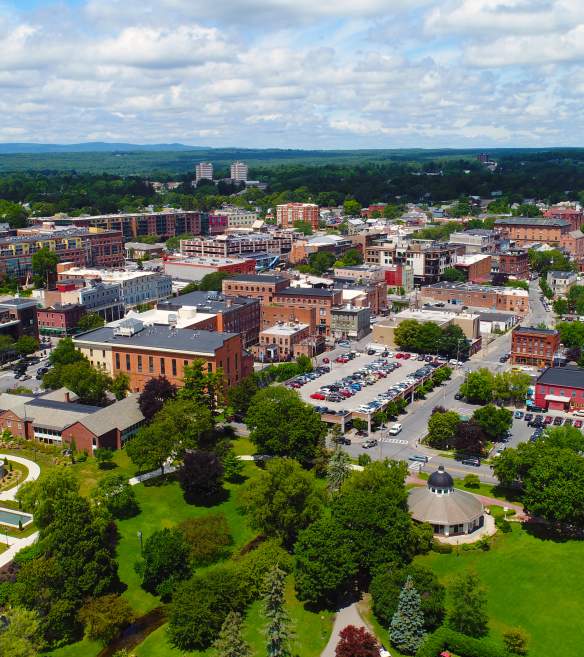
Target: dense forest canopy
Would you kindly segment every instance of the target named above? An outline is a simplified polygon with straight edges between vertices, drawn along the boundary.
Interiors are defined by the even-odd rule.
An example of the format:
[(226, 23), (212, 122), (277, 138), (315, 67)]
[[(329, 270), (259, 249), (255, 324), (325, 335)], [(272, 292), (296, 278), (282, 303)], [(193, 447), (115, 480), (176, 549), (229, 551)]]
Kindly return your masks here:
[[(490, 197), (496, 191), (512, 202), (532, 198), (553, 202), (564, 200), (579, 200), (584, 187), (584, 149), (549, 151), (503, 151), (490, 153), (499, 165), (494, 173), (477, 161), (476, 152), (422, 151), (357, 151), (335, 152), (279, 151), (214, 151), (216, 178), (228, 177), (228, 161), (242, 156), (250, 165), (250, 177), (268, 183), (266, 193), (253, 188), (243, 192), (241, 187), (224, 182), (215, 185), (204, 182), (195, 189), (192, 185), (195, 163), (209, 155), (206, 151), (155, 152), (103, 153), (13, 154), (0, 156), (0, 172), (12, 166), (13, 172), (0, 173), (0, 201), (29, 204), (32, 215), (45, 216), (58, 212), (98, 214), (121, 211), (136, 211), (149, 205), (208, 210), (228, 201), (246, 207), (257, 205), (265, 209), (278, 203), (292, 201), (310, 201), (323, 205), (336, 205), (353, 198), (361, 207), (377, 202), (400, 204), (407, 202), (438, 203), (470, 196)], [(100, 163), (102, 159), (117, 157), (132, 159), (137, 168), (156, 167), (143, 175), (127, 172), (109, 173)], [(146, 180), (163, 182), (173, 180), (183, 183), (177, 190), (156, 194)], [(18, 172), (17, 158), (30, 158), (31, 170)], [(103, 168), (99, 173), (88, 170), (84, 164), (89, 161)], [(46, 162), (47, 170), (34, 170), (32, 160)], [(11, 222), (10, 207), (5, 207), (0, 213)], [(68, 158), (70, 170), (63, 170), (64, 158)], [(242, 191), (236, 198), (229, 195)]]

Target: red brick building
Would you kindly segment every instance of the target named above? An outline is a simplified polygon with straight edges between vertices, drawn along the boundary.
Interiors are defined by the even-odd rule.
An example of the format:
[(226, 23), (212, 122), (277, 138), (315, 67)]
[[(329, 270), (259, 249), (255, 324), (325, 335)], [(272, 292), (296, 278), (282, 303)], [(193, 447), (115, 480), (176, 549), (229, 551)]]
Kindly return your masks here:
[(514, 249), (499, 253), (496, 257), (498, 261), (498, 269), (499, 273), (506, 274), (521, 279), (527, 279), (530, 277), (529, 260), (529, 255), (527, 249)]
[(288, 287), (274, 293), (273, 298), (274, 303), (290, 307), (305, 308), (315, 307), (317, 310), (317, 323), (316, 330), (323, 335), (330, 336), (331, 332), (331, 311), (334, 306), (338, 306), (342, 304), (342, 291), (329, 289), (315, 288)]
[(482, 254), (473, 254), (471, 255), (457, 256), (454, 267), (465, 274), (467, 282), (476, 283), (483, 283), (489, 281), (491, 276), (492, 259), (490, 255)]
[(544, 217), (567, 220), (570, 224), (572, 232), (580, 229), (584, 222), (584, 213), (580, 210), (574, 208), (561, 206), (557, 206), (551, 208), (544, 212)]
[(223, 294), (231, 296), (244, 296), (258, 298), (262, 299), (262, 303), (271, 303), (277, 293), (289, 287), (291, 281), (287, 278), (282, 276), (256, 275), (236, 275), (222, 281), (222, 288)]
[(320, 213), (319, 206), (315, 204), (305, 203), (289, 203), (276, 206), (276, 223), (283, 228), (292, 228), (296, 222), (304, 222), (309, 224), (313, 230), (318, 230), (320, 217)]
[(311, 334), (316, 333), (318, 310), (315, 306), (305, 307), (292, 306), (281, 304), (261, 304), (261, 318), (260, 322), (261, 330), (274, 326), (280, 322), (285, 323), (297, 323), (309, 325)]
[(522, 246), (529, 243), (538, 242), (549, 244), (551, 246), (560, 246), (562, 238), (573, 230), (570, 222), (564, 219), (543, 217), (503, 217), (495, 220), (494, 228), (502, 237), (515, 242), (517, 246)]
[(43, 335), (55, 335), (64, 337), (74, 334), (80, 319), (86, 314), (86, 310), (84, 306), (80, 304), (57, 304), (46, 308), (38, 309), (37, 314), (39, 328), (39, 332)]
[(537, 327), (517, 327), (512, 330), (511, 363), (515, 365), (522, 365), (533, 366), (538, 368), (549, 367), (553, 367), (554, 363), (554, 358), (560, 346), (560, 338), (558, 330), (535, 328)]
[(145, 327), (138, 319), (125, 320), (116, 327), (108, 326), (76, 336), (74, 340), (75, 345), (90, 361), (95, 366), (115, 376), (122, 371), (130, 377), (130, 390), (139, 393), (150, 379), (163, 376), (178, 387), (182, 386), (185, 366), (202, 360), (204, 369), (209, 372), (223, 371), (226, 389), (235, 385), (253, 371), (253, 359), (244, 349), (241, 335), (203, 330), (181, 329), (157, 325)]
[(76, 395), (64, 388), (37, 396), (5, 394), (0, 395), (0, 428), (8, 430), (16, 436), (58, 446), (70, 445), (74, 440), (77, 450), (86, 450), (90, 455), (94, 449), (104, 447), (112, 449), (120, 449), (145, 421), (138, 404), (138, 395), (130, 395), (124, 399), (105, 407), (98, 407), (78, 403)]
[(187, 281), (199, 281), (207, 274), (218, 272), (222, 272), (229, 275), (246, 274), (255, 275), (256, 261), (252, 259), (227, 258), (213, 257), (195, 257), (191, 258), (169, 257), (164, 260), (164, 269), (165, 273), (177, 279)]

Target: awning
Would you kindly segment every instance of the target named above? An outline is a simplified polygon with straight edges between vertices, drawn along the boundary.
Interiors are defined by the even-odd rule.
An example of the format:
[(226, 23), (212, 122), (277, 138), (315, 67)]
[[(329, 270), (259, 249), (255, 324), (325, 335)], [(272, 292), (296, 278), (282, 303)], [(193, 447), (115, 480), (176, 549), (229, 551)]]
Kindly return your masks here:
[(570, 403), (571, 399), (572, 398), (558, 395), (549, 394), (545, 396), (545, 401), (561, 402), (566, 403)]

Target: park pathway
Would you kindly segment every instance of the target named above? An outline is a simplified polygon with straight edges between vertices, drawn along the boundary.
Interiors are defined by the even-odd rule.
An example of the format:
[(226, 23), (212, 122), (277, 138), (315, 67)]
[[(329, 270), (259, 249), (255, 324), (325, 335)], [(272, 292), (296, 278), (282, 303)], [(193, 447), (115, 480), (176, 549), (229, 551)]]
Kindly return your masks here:
[(337, 611), (330, 639), (320, 657), (335, 657), (335, 649), (340, 639), (340, 634), (343, 629), (349, 625), (353, 625), (356, 627), (364, 627), (368, 629), (366, 625), (363, 621), (359, 613), (356, 602), (346, 607), (342, 608)]
[(38, 479), (40, 475), (40, 467), (34, 462), (25, 458), (12, 455), (0, 454), (0, 461), (4, 461), (5, 458), (25, 466), (28, 468), (28, 476), (19, 484), (8, 490), (0, 493), (0, 501), (11, 501), (15, 500), (16, 493), (22, 484)]

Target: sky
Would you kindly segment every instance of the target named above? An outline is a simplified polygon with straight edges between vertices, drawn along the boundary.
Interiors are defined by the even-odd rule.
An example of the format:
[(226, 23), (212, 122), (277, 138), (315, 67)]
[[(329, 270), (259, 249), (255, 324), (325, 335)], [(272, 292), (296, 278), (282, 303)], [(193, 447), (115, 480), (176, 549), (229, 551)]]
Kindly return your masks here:
[(179, 142), (199, 146), (307, 149), (584, 146), (584, 0), (59, 0), (0, 0), (0, 142), (68, 143), (98, 141), (145, 143)]

